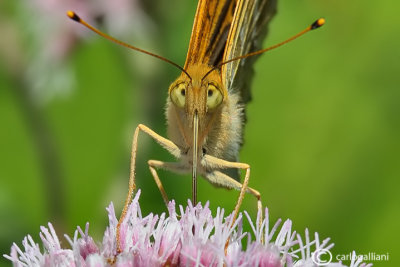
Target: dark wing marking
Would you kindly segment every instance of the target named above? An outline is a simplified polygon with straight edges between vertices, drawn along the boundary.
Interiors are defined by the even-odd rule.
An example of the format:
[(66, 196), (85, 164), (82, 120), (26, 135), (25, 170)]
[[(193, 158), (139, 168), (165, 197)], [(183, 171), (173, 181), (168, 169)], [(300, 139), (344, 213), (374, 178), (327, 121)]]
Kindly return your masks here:
[[(225, 51), (223, 61), (244, 55), (262, 48), (262, 43), (268, 31), (267, 25), (276, 12), (276, 0), (239, 0), (237, 6)], [(254, 72), (253, 65), (258, 56), (247, 58), (229, 63), (222, 67), (222, 74), (224, 86), (229, 90), (239, 90), (241, 93), (241, 99), (244, 104), (251, 100), (250, 91), (251, 82)]]

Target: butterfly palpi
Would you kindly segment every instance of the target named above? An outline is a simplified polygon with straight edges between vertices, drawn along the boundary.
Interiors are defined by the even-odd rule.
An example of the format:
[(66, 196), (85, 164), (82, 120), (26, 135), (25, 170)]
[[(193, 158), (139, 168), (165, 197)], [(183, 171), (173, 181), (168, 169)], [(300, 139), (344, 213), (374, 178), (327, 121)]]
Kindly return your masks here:
[[(214, 185), (230, 189), (238, 189), (240, 193), (234, 210), (233, 223), (237, 217), (244, 194), (247, 192), (257, 197), (258, 209), (261, 210), (261, 197), (258, 191), (248, 186), (250, 175), (250, 164), (238, 162), (238, 155), (242, 144), (243, 128), (245, 121), (245, 105), (250, 99), (250, 84), (253, 74), (252, 66), (256, 60), (255, 56), (282, 45), (324, 24), (324, 19), (320, 19), (301, 32), (283, 42), (265, 49), (259, 50), (267, 31), (267, 25), (275, 13), (277, 0), (199, 0), (184, 68), (169, 60), (115, 39), (99, 31), (81, 19), (72, 11), (67, 12), (68, 16), (111, 41), (163, 60), (182, 70), (180, 76), (169, 86), (166, 107), (166, 116), (168, 124), (168, 138), (161, 136), (143, 124), (138, 125), (133, 135), (129, 186), (129, 190), (117, 228), (117, 240), (119, 240), (119, 227), (125, 216), (135, 188), (135, 165), (140, 131), (147, 134), (176, 158), (177, 162), (165, 162), (157, 160), (148, 160), (150, 170), (166, 204), (168, 204), (168, 198), (157, 172), (158, 168), (178, 173), (192, 173), (192, 203), (197, 204), (197, 173)], [(240, 170), (245, 170), (245, 177), (240, 184)]]

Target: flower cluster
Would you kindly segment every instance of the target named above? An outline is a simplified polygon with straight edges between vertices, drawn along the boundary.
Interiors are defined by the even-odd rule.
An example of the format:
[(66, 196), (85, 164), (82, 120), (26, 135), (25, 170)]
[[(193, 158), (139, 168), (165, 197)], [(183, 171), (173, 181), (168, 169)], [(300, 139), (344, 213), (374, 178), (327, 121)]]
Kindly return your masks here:
[[(58, 238), (51, 224), (47, 227), (41, 227), (40, 235), (45, 249), (42, 253), (39, 246), (29, 235), (22, 241), (24, 252), (17, 244), (12, 245), (10, 255), (3, 255), (8, 259), (13, 262), (14, 266), (112, 266), (124, 267), (131, 266), (262, 266), (267, 267), (290, 266), (317, 266), (317, 260), (321, 260), (319, 253), (328, 252), (333, 246), (327, 238), (321, 242), (317, 233), (312, 241), (306, 229), (305, 242), (292, 228), (292, 221), (286, 220), (281, 227), (281, 219), (270, 228), (267, 209), (266, 216), (261, 225), (254, 225), (248, 214), (244, 213), (252, 228), (254, 237), (249, 233), (243, 232), (243, 217), (241, 213), (231, 228), (233, 214), (224, 217), (224, 209), (218, 209), (213, 217), (207, 202), (204, 206), (200, 204), (193, 206), (189, 200), (187, 208), (180, 206), (178, 212), (173, 201), (168, 205), (169, 217), (164, 213), (159, 216), (150, 214), (145, 217), (142, 216), (138, 201), (140, 194), (140, 190), (133, 200), (121, 228), (120, 248), (123, 252), (117, 253), (116, 227), (118, 223), (112, 203), (107, 209), (109, 218), (109, 225), (105, 231), (102, 244), (97, 244), (88, 234), (89, 223), (85, 228), (84, 232), (79, 226), (72, 239), (66, 236), (72, 249), (62, 249)], [(352, 261), (350, 266), (357, 267), (367, 267), (372, 265), (362, 263), (361, 259)], [(329, 266), (345, 266), (341, 263), (319, 262)], [(248, 244), (243, 246), (244, 241)]]

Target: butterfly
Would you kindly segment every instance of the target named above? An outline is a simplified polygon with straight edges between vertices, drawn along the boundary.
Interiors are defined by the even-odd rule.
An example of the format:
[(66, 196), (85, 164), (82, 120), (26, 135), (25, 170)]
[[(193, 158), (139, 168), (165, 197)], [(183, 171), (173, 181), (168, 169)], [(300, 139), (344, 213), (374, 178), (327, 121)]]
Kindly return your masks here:
[[(144, 124), (138, 124), (133, 136), (131, 159), (131, 166), (128, 195), (117, 228), (117, 240), (119, 240), (119, 226), (124, 219), (135, 188), (135, 165), (140, 131), (149, 136), (176, 158), (176, 162), (166, 162), (158, 160), (148, 160), (148, 166), (166, 204), (168, 204), (168, 198), (157, 172), (160, 168), (177, 173), (192, 173), (192, 203), (197, 204), (197, 175), (199, 174), (214, 185), (230, 189), (236, 189), (240, 192), (234, 211), (233, 224), (238, 214), (240, 206), (246, 192), (256, 196), (259, 210), (262, 208), (260, 192), (248, 186), (250, 175), (250, 164), (238, 162), (239, 151), (243, 141), (243, 127), (245, 123), (245, 105), (250, 99), (250, 84), (254, 72), (252, 67), (258, 55), (284, 44), (324, 24), (324, 19), (319, 19), (303, 31), (283, 42), (265, 49), (260, 49), (263, 40), (267, 33), (267, 26), (276, 11), (276, 0), (199, 0), (197, 8), (185, 64), (184, 68), (167, 59), (110, 37), (88, 24), (71, 11), (66, 12), (68, 16), (111, 41), (166, 61), (181, 70), (181, 75), (169, 86), (166, 107), (166, 114), (168, 138), (163, 137)], [(242, 185), (239, 170), (246, 170)]]
[[(266, 26), (275, 13), (276, 5), (276, 0), (226, 0), (222, 1), (210, 0), (200, 0), (198, 4), (186, 59), (182, 73), (169, 87), (166, 109), (168, 140), (159, 135), (144, 125), (139, 125), (134, 135), (132, 159), (136, 157), (136, 153), (139, 131), (146, 133), (178, 159), (178, 162), (165, 162), (153, 159), (148, 162), (150, 170), (163, 196), (164, 201), (168, 204), (168, 198), (157, 173), (158, 168), (180, 173), (192, 173), (192, 202), (197, 203), (197, 173), (214, 185), (241, 191), (235, 210), (236, 217), (245, 191), (255, 195), (261, 207), (260, 193), (254, 189), (247, 187), (250, 174), (250, 168), (248, 164), (238, 162), (238, 155), (242, 142), (244, 119), (244, 105), (249, 99), (249, 83), (253, 73), (251, 68), (255, 58), (239, 59), (226, 64), (220, 64), (234, 58), (259, 49), (267, 30)], [(239, 182), (239, 169), (245, 169), (244, 185)]]
[[(156, 175), (156, 167), (178, 172), (185, 172), (192, 171), (192, 202), (196, 203), (197, 190), (196, 185), (197, 172), (213, 185), (241, 191), (235, 210), (236, 217), (243, 198), (246, 191), (254, 195), (261, 206), (260, 195), (258, 191), (247, 186), (250, 175), (250, 168), (248, 164), (238, 162), (239, 151), (243, 141), (243, 128), (245, 121), (245, 103), (250, 100), (250, 84), (253, 73), (252, 67), (255, 57), (234, 60), (228, 63), (228, 61), (253, 51), (259, 50), (267, 31), (267, 25), (275, 13), (276, 9), (276, 0), (226, 0), (222, 1), (208, 0), (200, 0), (198, 4), (183, 73), (169, 86), (169, 96), (166, 109), (169, 139), (175, 144), (167, 149), (179, 159), (179, 163), (165, 163), (157, 161), (149, 161), (154, 178)], [(245, 170), (244, 183), (240, 184), (240, 169)]]

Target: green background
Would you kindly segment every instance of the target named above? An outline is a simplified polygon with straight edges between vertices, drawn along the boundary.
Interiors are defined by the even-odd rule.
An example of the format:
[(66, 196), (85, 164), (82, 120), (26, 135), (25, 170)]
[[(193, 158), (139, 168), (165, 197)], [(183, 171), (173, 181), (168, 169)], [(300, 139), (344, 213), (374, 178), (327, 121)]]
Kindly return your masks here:
[[(264, 46), (279, 42), (300, 30), (322, 15), (328, 21), (324, 27), (259, 58), (252, 88), (253, 100), (247, 107), (248, 119), (245, 130), (245, 143), (239, 158), (252, 166), (250, 186), (261, 191), (264, 205), (268, 206), (272, 222), (279, 218), (293, 220), (294, 229), (304, 234), (305, 228), (318, 232), (322, 238), (331, 237), (334, 244), (333, 254), (347, 254), (353, 250), (362, 253), (390, 254), (390, 262), (373, 262), (375, 266), (398, 266), (399, 209), (400, 147), (400, 92), (399, 88), (400, 36), (399, 4), (394, 1), (303, 0), (299, 1), (279, 1), (277, 14), (270, 25), (270, 32)], [(0, 53), (0, 136), (0, 253), (8, 253), (12, 242), (20, 244), (25, 235), (30, 234), (38, 241), (39, 226), (51, 221), (56, 225), (60, 237), (65, 233), (72, 235), (77, 225), (83, 226), (88, 220), (91, 224), (90, 232), (99, 241), (107, 224), (105, 208), (111, 200), (119, 213), (127, 190), (131, 137), (138, 123), (143, 123), (165, 136), (164, 104), (169, 84), (180, 72), (167, 64), (115, 45), (102, 38), (88, 33), (89, 38), (79, 42), (65, 60), (76, 73), (76, 86), (67, 94), (38, 104), (27, 95), (22, 72), (15, 71), (5, 52)], [(145, 2), (143, 8), (151, 20), (153, 30), (147, 39), (130, 39), (134, 44), (155, 52), (183, 65), (185, 58), (196, 5), (195, 1), (155, 0)], [(138, 158), (137, 183), (142, 190), (141, 205), (144, 214), (165, 211), (162, 199), (149, 173), (146, 163), (148, 159), (171, 160), (170, 156), (145, 136), (141, 134)], [(35, 53), (26, 26), (34, 22), (35, 14), (29, 19), (20, 12), (23, 1), (0, 1), (0, 22), (15, 26), (24, 41), (18, 47), (22, 66), (29, 63), (29, 53)], [(213, 210), (220, 206), (231, 212), (238, 193), (215, 188), (203, 180), (199, 181), (199, 198), (203, 203), (209, 199)], [(190, 195), (190, 176), (179, 176), (160, 171), (168, 195), (182, 205)], [(254, 216), (257, 204), (252, 196), (246, 196), (243, 207)], [(0, 52), (11, 38), (3, 26)], [(66, 24), (73, 23), (61, 12), (57, 19)], [(0, 264), (10, 265), (1, 258)]]

